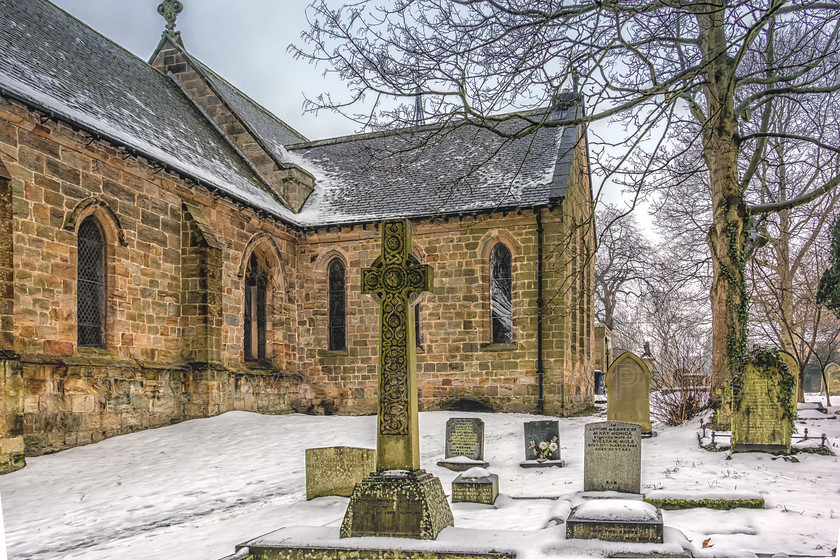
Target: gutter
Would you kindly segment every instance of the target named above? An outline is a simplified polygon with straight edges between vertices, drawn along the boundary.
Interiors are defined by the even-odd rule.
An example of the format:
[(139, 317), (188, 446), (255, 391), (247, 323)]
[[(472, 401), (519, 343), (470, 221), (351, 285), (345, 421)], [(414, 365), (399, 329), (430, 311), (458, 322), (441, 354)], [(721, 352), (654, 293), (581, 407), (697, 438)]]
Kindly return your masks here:
[(538, 316), (537, 331), (537, 369), (538, 399), (537, 408), (540, 415), (544, 414), (544, 377), (543, 322), (544, 309), (543, 290), (543, 275), (544, 253), (543, 243), (544, 231), (542, 221), (542, 208), (536, 208), (537, 244), (538, 252), (537, 275), (537, 296)]

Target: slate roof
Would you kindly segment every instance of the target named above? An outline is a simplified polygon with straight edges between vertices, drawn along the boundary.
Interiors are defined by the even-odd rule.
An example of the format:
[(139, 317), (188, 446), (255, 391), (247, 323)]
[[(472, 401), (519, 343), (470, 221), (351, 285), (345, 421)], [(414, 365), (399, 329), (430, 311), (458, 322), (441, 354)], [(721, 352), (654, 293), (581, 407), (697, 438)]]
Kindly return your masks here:
[(0, 93), (20, 100), (138, 152), (145, 157), (162, 163), (186, 175), (225, 192), (239, 200), (258, 207), (281, 218), (291, 219), (292, 213), (269, 194), (244, 160), (172, 81), (146, 63), (48, 2), (40, 0), (0, 0)]
[[(549, 205), (564, 197), (578, 129), (549, 126), (526, 138), (511, 141), (477, 126), (420, 127), (311, 142), (196, 60), (196, 66), (216, 91), (278, 162), (297, 163), (316, 176), (316, 188), (298, 215), (277, 201), (242, 155), (173, 80), (45, 0), (0, 0), (0, 94), (19, 100), (138, 153), (296, 226), (312, 226), (355, 223), (397, 217), (419, 217)], [(571, 118), (580, 105), (551, 112), (550, 120)], [(498, 126), (509, 133), (522, 124), (517, 117)]]
[(274, 159), (279, 162), (286, 163), (286, 154), (284, 146), (288, 144), (306, 142), (307, 138), (302, 135), (287, 124), (268, 111), (218, 75), (208, 67), (194, 57), (185, 52), (198, 70), (205, 78), (213, 89), (234, 113), (250, 128), (250, 132), (255, 136)]
[[(577, 127), (545, 127), (529, 137), (512, 140), (483, 127), (462, 124), (448, 127), (421, 127), (286, 146), (291, 158), (316, 176), (316, 188), (297, 219), (320, 224), (352, 223), (399, 217), (418, 217), (547, 206), (564, 198), (577, 138)], [(506, 134), (521, 130), (525, 125), (523, 118), (514, 118), (498, 124), (498, 130)], [(559, 121), (574, 118), (578, 105), (550, 113), (549, 120)], [(539, 120), (541, 115), (531, 113), (528, 118)]]

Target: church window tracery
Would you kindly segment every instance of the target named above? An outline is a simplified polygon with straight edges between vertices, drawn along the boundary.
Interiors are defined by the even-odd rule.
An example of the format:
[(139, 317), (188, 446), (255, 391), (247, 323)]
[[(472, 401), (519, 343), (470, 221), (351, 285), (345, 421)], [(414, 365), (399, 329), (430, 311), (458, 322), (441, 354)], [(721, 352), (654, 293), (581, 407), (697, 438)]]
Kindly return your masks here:
[(329, 312), (329, 350), (341, 351), (346, 349), (346, 304), (345, 281), (345, 268), (343, 262), (335, 257), (330, 263), (328, 268), (329, 276), (328, 290)]
[(106, 279), (105, 244), (102, 230), (96, 218), (90, 216), (81, 222), (78, 232), (77, 321), (77, 340), (79, 346), (90, 347), (105, 347), (106, 299)]
[(245, 286), (244, 335), (244, 348), (246, 361), (266, 361), (266, 308), (268, 277), (267, 272), (257, 258), (256, 254), (252, 254), (249, 263), (246, 275)]
[(491, 256), (491, 284), (490, 289), (491, 311), (492, 343), (512, 343), (512, 269), (511, 265), (512, 259), (510, 249), (500, 242), (493, 249)]

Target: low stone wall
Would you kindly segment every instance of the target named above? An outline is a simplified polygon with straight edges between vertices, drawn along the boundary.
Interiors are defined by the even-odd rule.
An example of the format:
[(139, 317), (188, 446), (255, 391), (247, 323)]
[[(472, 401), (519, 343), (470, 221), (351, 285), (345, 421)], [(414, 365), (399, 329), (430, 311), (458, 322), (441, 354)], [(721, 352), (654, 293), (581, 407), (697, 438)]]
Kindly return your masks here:
[(130, 362), (113, 363), (78, 359), (62, 361), (43, 356), (24, 356), (14, 366), (20, 370), (22, 387), (20, 412), (15, 415), (28, 456), (35, 456), (102, 440), (109, 437), (175, 423), (190, 419), (207, 417), (233, 410), (240, 410), (271, 414), (281, 414), (305, 410), (314, 402), (311, 390), (303, 386), (299, 376), (278, 371), (232, 370), (204, 364), (187, 364), (171, 365)]

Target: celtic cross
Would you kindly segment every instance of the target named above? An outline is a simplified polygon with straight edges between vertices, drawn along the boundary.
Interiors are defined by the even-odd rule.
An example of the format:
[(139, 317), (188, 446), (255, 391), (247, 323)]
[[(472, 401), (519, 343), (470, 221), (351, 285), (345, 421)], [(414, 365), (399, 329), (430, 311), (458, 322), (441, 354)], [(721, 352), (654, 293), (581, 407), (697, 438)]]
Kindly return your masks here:
[(420, 264), (411, 254), (411, 226), (407, 220), (392, 220), (381, 223), (382, 252), (371, 267), (362, 270), (362, 293), (376, 295), (379, 299), (380, 315), (379, 390), (377, 449), (377, 470), (405, 469), (412, 470), (419, 469), (419, 446), (416, 365), (413, 312), (410, 301), (413, 296), (432, 289), (433, 281), (433, 268)]
[(158, 13), (163, 16), (167, 23), (166, 28), (168, 32), (173, 32), (176, 25), (175, 22), (178, 14), (183, 11), (183, 5), (180, 1), (174, 0), (164, 0), (157, 8)]

